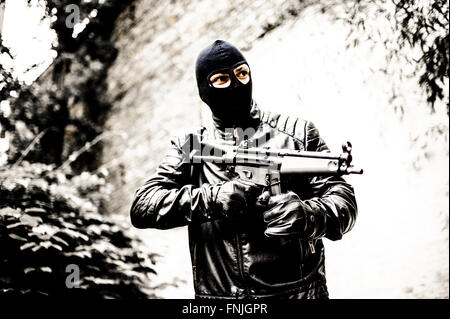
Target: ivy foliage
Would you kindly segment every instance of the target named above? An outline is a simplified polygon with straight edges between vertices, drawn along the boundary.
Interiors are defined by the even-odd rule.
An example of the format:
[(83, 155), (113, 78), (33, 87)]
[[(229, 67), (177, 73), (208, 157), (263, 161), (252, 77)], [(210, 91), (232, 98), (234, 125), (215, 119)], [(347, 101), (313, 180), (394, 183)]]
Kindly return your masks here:
[[(417, 85), (424, 91), (431, 112), (435, 111), (436, 102), (441, 101), (447, 104), (447, 116), (449, 111), (448, 89), (449, 63), (449, 2), (445, 0), (426, 0), (422, 1), (406, 0), (380, 0), (374, 1), (360, 0), (343, 1), (344, 12), (332, 10), (336, 3), (324, 5), (324, 11), (331, 11), (337, 19), (345, 21), (350, 27), (348, 38), (348, 46), (358, 47), (360, 43), (370, 43), (374, 45), (383, 44), (386, 54), (386, 65), (384, 72), (392, 75), (390, 67), (394, 65), (408, 65), (407, 70), (401, 70), (400, 77), (413, 77), (418, 79)], [(392, 89), (392, 104), (396, 110), (395, 99), (401, 93), (395, 85)], [(402, 115), (405, 111), (405, 106), (400, 104), (399, 108)]]
[[(51, 163), (62, 164), (74, 153), (102, 133), (104, 122), (111, 104), (105, 94), (107, 69), (116, 57), (117, 51), (110, 39), (116, 19), (132, 1), (97, 0), (87, 1), (29, 0), (29, 5), (42, 5), (45, 13), (43, 18), (51, 19), (50, 27), (57, 34), (53, 49), (58, 53), (51, 66), (32, 84), (28, 86), (14, 78), (10, 69), (0, 66), (2, 84), (0, 88), (1, 100), (8, 100), (11, 106), (11, 115), (0, 114), (3, 137), (7, 131), (10, 137), (10, 148), (8, 153), (9, 163), (14, 163), (21, 157), (27, 145), (33, 144), (33, 148), (28, 150), (24, 159), (31, 162)], [(101, 142), (86, 151), (71, 165), (75, 172), (97, 169), (101, 161)], [(76, 35), (73, 25), (85, 25), (84, 29)], [(67, 9), (75, 7), (77, 11), (76, 20), (71, 16), (72, 12)], [(0, 45), (2, 52), (9, 51), (2, 43)], [(11, 60), (15, 59), (10, 55)]]
[(447, 0), (424, 1), (399, 0), (394, 2), (396, 10), (394, 15), (401, 35), (399, 43), (400, 47), (410, 46), (411, 47), (419, 47), (421, 52), (420, 57), (417, 61), (417, 72), (420, 72), (419, 84), (426, 90), (428, 103), (434, 110), (434, 105), (437, 100), (441, 100), (445, 98), (444, 91), (448, 85), (449, 67), (449, 4)]
[[(101, 202), (105, 200), (107, 192), (107, 185), (102, 177), (87, 173), (73, 177), (49, 165), (24, 162), (21, 166), (0, 169), (0, 295), (33, 295), (93, 297), (106, 298), (148, 298), (153, 296), (148, 286), (150, 276), (153, 272), (153, 255), (145, 254), (142, 242), (128, 234), (129, 222), (102, 213)], [(78, 267), (80, 277), (71, 277), (73, 268), (69, 267)]]

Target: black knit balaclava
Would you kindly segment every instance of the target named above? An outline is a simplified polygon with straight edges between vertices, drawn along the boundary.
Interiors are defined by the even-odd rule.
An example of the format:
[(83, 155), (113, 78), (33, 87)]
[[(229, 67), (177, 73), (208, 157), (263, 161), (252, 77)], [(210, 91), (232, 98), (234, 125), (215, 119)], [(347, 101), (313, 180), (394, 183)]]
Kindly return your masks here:
[[(246, 127), (250, 122), (250, 111), (252, 103), (252, 82), (250, 74), (250, 81), (246, 84), (241, 83), (235, 76), (232, 70), (236, 67), (244, 63), (248, 64), (245, 58), (237, 48), (226, 42), (221, 40), (217, 40), (199, 53), (196, 64), (196, 77), (200, 97), (211, 109), (215, 123), (222, 128), (232, 127), (236, 126), (241, 127)], [(225, 88), (216, 88), (211, 85), (209, 80), (212, 75), (219, 72), (231, 74), (231, 83), (229, 87)]]

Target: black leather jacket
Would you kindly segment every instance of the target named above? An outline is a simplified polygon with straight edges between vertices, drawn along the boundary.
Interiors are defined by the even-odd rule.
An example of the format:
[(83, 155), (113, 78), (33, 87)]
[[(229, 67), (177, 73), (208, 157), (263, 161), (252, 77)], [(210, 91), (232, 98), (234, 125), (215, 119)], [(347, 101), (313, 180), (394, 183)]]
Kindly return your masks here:
[[(353, 227), (357, 213), (357, 208), (353, 188), (340, 177), (320, 177), (286, 180), (282, 183), (282, 191), (293, 191), (300, 196), (308, 208), (308, 227), (313, 229), (308, 237), (286, 240), (264, 237), (264, 223), (257, 213), (249, 213), (248, 222), (233, 223), (225, 221), (212, 220), (208, 213), (208, 208), (202, 200), (202, 190), (200, 186), (206, 183), (212, 184), (229, 179), (221, 167), (211, 163), (206, 163), (195, 169), (182, 164), (182, 147), (185, 137), (173, 139), (171, 148), (154, 175), (137, 191), (130, 212), (132, 224), (138, 228), (151, 228), (166, 229), (188, 225), (189, 241), (196, 298), (328, 298), (325, 276), (323, 237), (333, 240), (338, 240)], [(271, 136), (261, 147), (267, 147), (314, 151), (327, 151), (327, 147), (313, 123), (297, 118), (261, 111), (254, 104), (252, 114), (257, 130), (247, 141), (250, 145), (263, 136)], [(213, 139), (217, 142), (234, 141), (236, 145), (242, 142), (240, 136), (231, 136), (219, 128), (208, 129), (203, 128), (196, 133), (200, 139)]]

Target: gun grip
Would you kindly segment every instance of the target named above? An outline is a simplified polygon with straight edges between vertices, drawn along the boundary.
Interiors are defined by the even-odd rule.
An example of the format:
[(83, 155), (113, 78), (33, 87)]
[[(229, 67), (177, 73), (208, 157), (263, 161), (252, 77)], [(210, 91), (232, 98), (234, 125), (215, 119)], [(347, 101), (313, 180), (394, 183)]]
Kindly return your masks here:
[(265, 205), (267, 205), (271, 194), (269, 191), (264, 191), (257, 199), (258, 204)]

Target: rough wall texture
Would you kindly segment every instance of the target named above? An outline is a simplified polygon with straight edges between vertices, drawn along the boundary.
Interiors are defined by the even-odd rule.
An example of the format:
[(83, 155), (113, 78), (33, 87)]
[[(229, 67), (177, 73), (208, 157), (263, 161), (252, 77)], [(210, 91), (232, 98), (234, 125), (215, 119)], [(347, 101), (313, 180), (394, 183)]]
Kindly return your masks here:
[[(338, 243), (326, 241), (328, 281), (332, 298), (387, 298), (448, 297), (448, 119), (443, 105), (432, 116), (427, 111), (425, 98), (418, 88), (417, 79), (404, 77), (400, 83), (389, 73), (378, 71), (384, 67), (383, 46), (361, 44), (357, 49), (347, 48), (348, 25), (335, 21), (312, 4), (295, 1), (215, 1), (213, 7), (210, 1), (148, 1), (140, 0), (121, 15), (113, 36), (120, 54), (108, 72), (106, 93), (113, 102), (113, 108), (106, 122), (106, 131), (114, 135), (104, 144), (104, 165), (115, 188), (110, 205), (111, 210), (127, 214), (135, 191), (151, 175), (166, 149), (171, 135), (208, 122), (209, 113), (198, 97), (194, 77), (194, 63), (199, 50), (217, 38), (225, 39), (242, 48), (252, 68), (254, 84), (254, 96), (262, 108), (301, 116), (315, 122), (331, 148), (337, 151), (344, 140), (351, 140), (354, 146), (354, 157), (366, 171), (363, 177), (348, 178), (356, 188), (361, 213), (354, 230)], [(184, 229), (173, 232), (143, 231), (152, 249), (158, 248), (167, 256), (158, 276), (162, 283), (168, 278), (178, 278), (177, 285), (162, 297), (192, 297), (190, 266)], [(394, 85), (401, 93), (395, 102), (408, 110), (402, 116), (393, 108), (392, 91)], [(391, 72), (398, 72), (403, 66), (398, 64)]]

